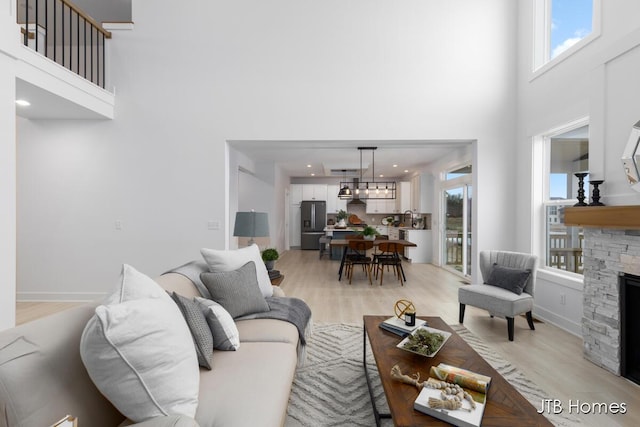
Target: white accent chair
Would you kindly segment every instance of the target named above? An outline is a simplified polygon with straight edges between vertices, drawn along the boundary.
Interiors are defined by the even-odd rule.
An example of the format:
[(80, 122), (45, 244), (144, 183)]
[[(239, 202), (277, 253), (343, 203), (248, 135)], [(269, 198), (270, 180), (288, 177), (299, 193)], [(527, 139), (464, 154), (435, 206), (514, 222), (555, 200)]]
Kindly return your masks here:
[[(538, 257), (530, 254), (505, 251), (481, 251), (479, 260), (480, 268), (484, 283), (461, 286), (458, 293), (460, 307), (459, 316), (459, 324), (463, 323), (466, 304), (487, 310), (491, 316), (505, 317), (507, 321), (509, 341), (514, 341), (514, 317), (525, 313), (530, 330), (535, 330), (532, 315), (532, 311), (534, 303), (534, 290), (538, 261)], [(514, 269), (531, 271), (521, 295), (498, 286), (488, 284), (494, 263), (499, 266)]]

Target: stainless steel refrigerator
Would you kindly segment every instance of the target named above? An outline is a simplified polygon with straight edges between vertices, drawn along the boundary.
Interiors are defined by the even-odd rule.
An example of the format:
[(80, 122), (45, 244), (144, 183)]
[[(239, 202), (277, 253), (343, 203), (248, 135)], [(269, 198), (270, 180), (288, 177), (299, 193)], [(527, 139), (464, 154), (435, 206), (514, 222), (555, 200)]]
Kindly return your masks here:
[(306, 250), (319, 250), (319, 238), (325, 234), (324, 230), (326, 222), (326, 201), (301, 201), (301, 249)]

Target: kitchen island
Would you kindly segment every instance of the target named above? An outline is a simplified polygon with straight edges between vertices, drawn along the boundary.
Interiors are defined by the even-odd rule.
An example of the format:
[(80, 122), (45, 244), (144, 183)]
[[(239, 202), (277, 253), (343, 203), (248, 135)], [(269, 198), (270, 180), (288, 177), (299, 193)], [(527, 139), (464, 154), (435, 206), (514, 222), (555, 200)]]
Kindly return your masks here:
[[(341, 240), (346, 239), (346, 236), (361, 233), (365, 228), (361, 226), (349, 226), (345, 228), (337, 228), (333, 226), (328, 226), (324, 229), (326, 236), (330, 236), (333, 239), (337, 239)], [(341, 248), (331, 247), (330, 259), (335, 260), (342, 260), (342, 252)]]

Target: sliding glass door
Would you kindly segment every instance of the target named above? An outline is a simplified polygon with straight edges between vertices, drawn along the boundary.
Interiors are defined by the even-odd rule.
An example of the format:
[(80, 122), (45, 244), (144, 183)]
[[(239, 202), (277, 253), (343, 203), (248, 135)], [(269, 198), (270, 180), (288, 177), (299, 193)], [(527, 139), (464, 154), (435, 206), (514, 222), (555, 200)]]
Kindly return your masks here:
[(463, 185), (444, 190), (443, 195), (444, 217), (442, 257), (445, 267), (460, 273), (465, 276), (471, 276), (471, 249), (472, 223), (471, 219), (472, 201), (472, 187), (469, 183)]

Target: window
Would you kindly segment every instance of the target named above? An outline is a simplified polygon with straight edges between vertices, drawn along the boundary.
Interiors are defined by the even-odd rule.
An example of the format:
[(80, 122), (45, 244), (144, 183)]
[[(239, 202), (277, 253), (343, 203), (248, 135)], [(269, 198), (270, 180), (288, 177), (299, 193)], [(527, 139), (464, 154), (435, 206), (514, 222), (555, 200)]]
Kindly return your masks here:
[[(589, 185), (588, 181), (589, 157), (589, 148), (588, 125), (584, 125), (577, 128), (554, 135), (546, 136), (545, 147), (547, 162), (546, 184), (545, 195), (543, 199), (545, 225), (544, 230), (545, 252), (545, 266), (575, 273), (582, 274), (583, 268), (582, 256), (583, 228), (564, 225), (564, 209), (577, 203), (578, 192), (581, 184), (588, 204)], [(579, 178), (576, 174), (588, 174)]]
[(539, 69), (556, 58), (565, 57), (588, 43), (599, 35), (599, 10), (600, 0), (534, 0), (534, 14), (535, 18), (534, 33), (534, 70)]
[(593, 4), (593, 0), (551, 0), (550, 51), (550, 59), (552, 59), (573, 46), (592, 32)]

